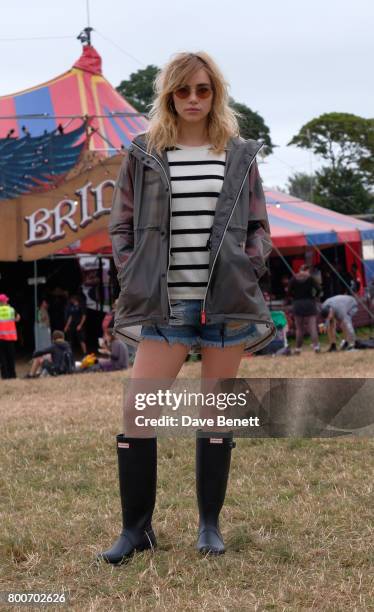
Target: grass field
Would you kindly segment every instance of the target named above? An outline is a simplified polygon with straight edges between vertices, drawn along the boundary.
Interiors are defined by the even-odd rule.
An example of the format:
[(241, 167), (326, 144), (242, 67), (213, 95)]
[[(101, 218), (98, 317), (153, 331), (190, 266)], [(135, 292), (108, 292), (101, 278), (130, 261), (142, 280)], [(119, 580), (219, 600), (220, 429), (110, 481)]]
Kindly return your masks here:
[[(361, 438), (312, 440), (298, 439), (237, 440), (226, 501), (220, 520), (228, 551), (222, 558), (203, 558), (194, 550), (197, 520), (194, 486), (194, 443), (192, 439), (160, 439), (159, 482), (154, 524), (160, 544), (157, 552), (137, 554), (127, 565), (115, 568), (95, 562), (95, 553), (111, 544), (121, 528), (114, 435), (121, 430), (121, 401), (123, 372), (30, 380), (0, 381), (1, 465), (0, 497), (1, 545), (0, 591), (55, 592), (65, 590), (70, 599), (66, 609), (96, 611), (127, 610), (259, 610), (300, 611), (304, 610), (355, 611), (374, 610), (373, 555), (373, 494), (374, 440)], [(370, 351), (315, 355), (307, 350), (301, 357), (243, 359), (239, 377), (371, 377), (373, 358)], [(179, 375), (186, 379), (200, 376), (200, 363), (186, 363)]]

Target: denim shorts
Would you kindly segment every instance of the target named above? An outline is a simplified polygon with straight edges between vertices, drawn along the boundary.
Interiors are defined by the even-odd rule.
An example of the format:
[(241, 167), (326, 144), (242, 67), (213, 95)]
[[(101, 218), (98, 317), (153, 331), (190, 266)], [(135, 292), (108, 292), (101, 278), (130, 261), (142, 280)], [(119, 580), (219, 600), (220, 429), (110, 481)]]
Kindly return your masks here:
[(216, 324), (200, 324), (200, 317), (202, 300), (187, 299), (185, 300), (171, 300), (171, 316), (167, 325), (163, 325), (147, 324), (142, 326), (141, 337), (149, 339), (167, 342), (170, 344), (180, 343), (194, 348), (209, 347), (217, 347), (221, 348), (243, 344), (252, 337), (257, 335), (257, 330), (255, 324), (244, 321), (233, 321)]

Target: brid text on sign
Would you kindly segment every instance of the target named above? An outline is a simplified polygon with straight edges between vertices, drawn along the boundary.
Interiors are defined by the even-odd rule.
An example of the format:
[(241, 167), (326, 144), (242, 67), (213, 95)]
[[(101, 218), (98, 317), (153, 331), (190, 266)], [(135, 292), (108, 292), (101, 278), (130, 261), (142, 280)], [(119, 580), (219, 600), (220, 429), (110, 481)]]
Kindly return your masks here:
[(110, 207), (104, 207), (104, 190), (114, 188), (115, 182), (110, 179), (106, 179), (93, 188), (92, 182), (87, 182), (84, 186), (78, 189), (74, 193), (78, 196), (78, 200), (74, 199), (65, 198), (59, 201), (53, 209), (43, 208), (38, 209), (30, 215), (25, 217), (27, 225), (27, 239), (24, 246), (28, 246), (59, 240), (66, 236), (66, 227), (75, 232), (80, 228), (84, 228), (95, 220), (102, 216), (110, 213)]

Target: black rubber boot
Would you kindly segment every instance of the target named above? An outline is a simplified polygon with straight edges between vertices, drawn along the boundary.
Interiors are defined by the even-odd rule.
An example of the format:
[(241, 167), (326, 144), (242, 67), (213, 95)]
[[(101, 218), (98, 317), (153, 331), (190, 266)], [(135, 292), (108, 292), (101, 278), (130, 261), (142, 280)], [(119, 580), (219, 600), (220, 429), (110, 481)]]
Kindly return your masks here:
[(131, 557), (135, 551), (141, 551), (154, 548), (157, 544), (151, 523), (156, 497), (157, 465), (157, 438), (126, 438), (122, 433), (116, 436), (119, 471), (120, 494), (122, 507), (123, 527), (122, 533), (110, 549), (97, 555), (97, 560), (102, 559), (109, 563), (116, 564), (121, 564)]
[(209, 433), (198, 432), (196, 443), (196, 487), (199, 512), (199, 532), (197, 546), (200, 553), (217, 555), (225, 553), (225, 548), (222, 536), (219, 529), (219, 515), (224, 502), (228, 479), (232, 450), (235, 446), (232, 433)]

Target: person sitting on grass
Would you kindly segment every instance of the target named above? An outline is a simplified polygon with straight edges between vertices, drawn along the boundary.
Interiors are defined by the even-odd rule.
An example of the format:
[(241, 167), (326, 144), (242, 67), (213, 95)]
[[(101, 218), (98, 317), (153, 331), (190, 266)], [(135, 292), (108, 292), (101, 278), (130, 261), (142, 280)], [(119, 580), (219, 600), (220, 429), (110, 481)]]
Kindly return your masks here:
[(33, 355), (33, 359), (30, 371), (26, 378), (34, 378), (44, 372), (50, 375), (55, 375), (69, 374), (73, 372), (75, 368), (73, 354), (69, 343), (65, 341), (65, 336), (63, 331), (55, 330), (52, 335), (52, 344), (39, 351), (34, 351)]
[(321, 316), (326, 320), (324, 325), (327, 332), (330, 343), (329, 352), (333, 352), (337, 350), (336, 345), (336, 324), (338, 323), (342, 330), (344, 338), (340, 347), (343, 350), (355, 350), (356, 337), (354, 327), (352, 322), (352, 318), (359, 308), (356, 301), (352, 296), (346, 295), (336, 295), (325, 300), (322, 305), (321, 312)]
[(115, 337), (112, 328), (108, 328), (104, 338), (105, 343), (105, 347), (99, 349), (100, 353), (107, 356), (98, 360), (100, 369), (104, 371), (112, 371), (124, 369), (127, 369), (129, 365), (129, 358), (127, 346)]

